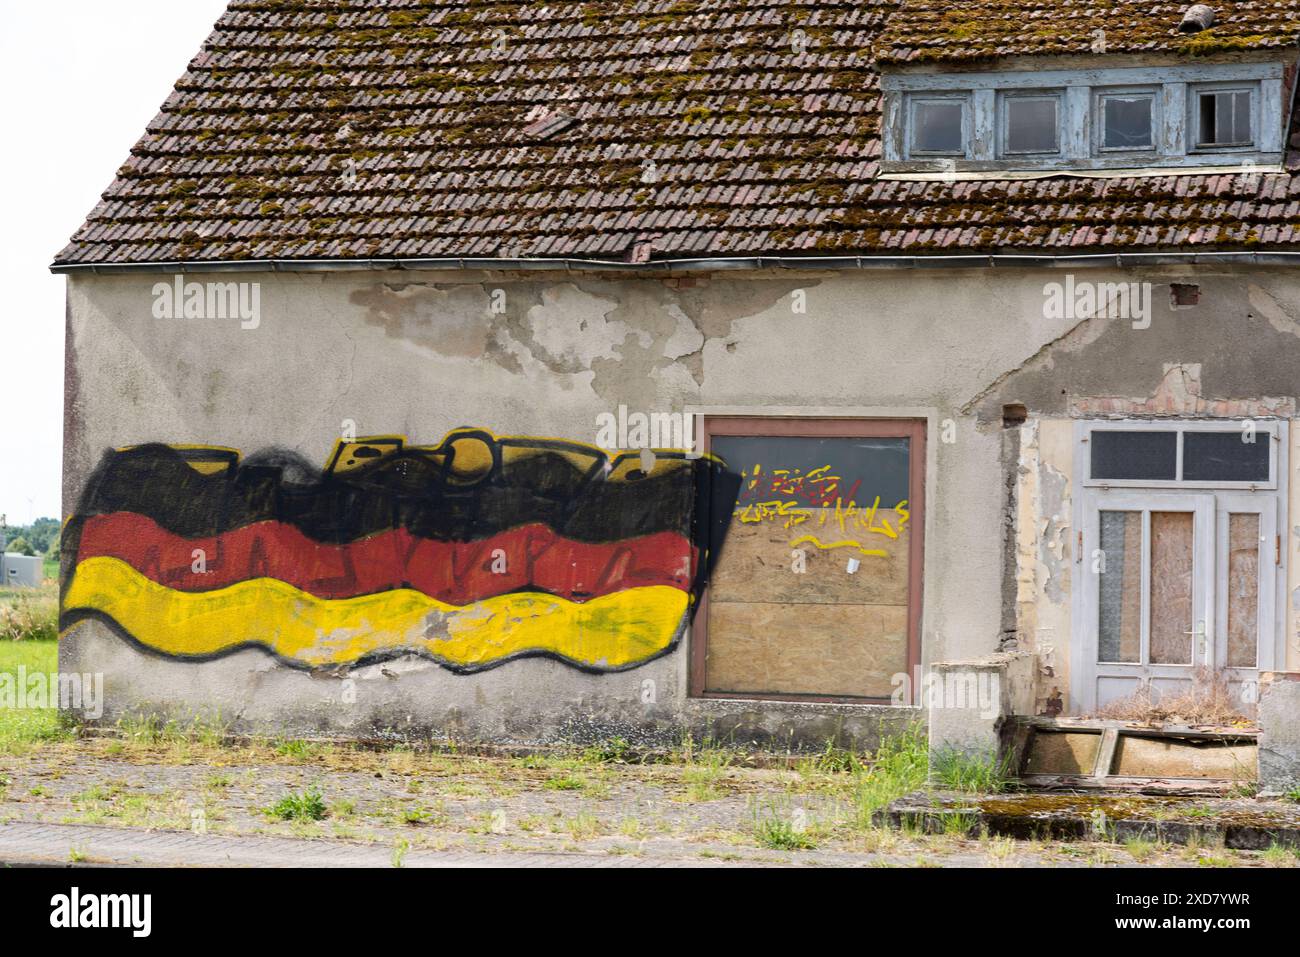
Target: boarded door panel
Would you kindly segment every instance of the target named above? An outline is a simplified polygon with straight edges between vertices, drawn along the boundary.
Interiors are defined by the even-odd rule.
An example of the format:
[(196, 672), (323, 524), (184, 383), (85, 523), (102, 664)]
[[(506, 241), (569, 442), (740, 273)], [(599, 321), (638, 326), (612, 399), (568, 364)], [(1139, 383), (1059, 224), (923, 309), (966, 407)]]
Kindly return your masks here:
[(711, 605), (707, 680), (710, 690), (757, 694), (797, 694), (888, 698), (892, 690), (892, 675), (907, 672), (907, 610), (905, 606), (721, 602)]
[(752, 431), (765, 425), (785, 434), (710, 434), (710, 447), (740, 478), (740, 492), (708, 591), (706, 648), (698, 677), (705, 693), (846, 698), (889, 698), (894, 676), (908, 671), (915, 648), (913, 505), (912, 447), (920, 428), (912, 423), (836, 423), (817, 434), (798, 434), (799, 423), (750, 421)]

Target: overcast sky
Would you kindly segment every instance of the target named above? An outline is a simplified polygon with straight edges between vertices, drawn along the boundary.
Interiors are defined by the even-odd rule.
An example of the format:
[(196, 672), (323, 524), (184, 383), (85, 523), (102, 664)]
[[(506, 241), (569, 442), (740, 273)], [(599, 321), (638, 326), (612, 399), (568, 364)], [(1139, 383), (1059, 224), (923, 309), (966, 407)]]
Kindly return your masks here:
[(49, 0), (43, 3), (6, 3), (0, 33), (0, 107), (4, 118), (0, 130), (0, 276), (5, 294), (0, 323), (0, 424), (0, 511), (15, 526), (41, 516), (62, 517), (60, 505), (64, 308), (64, 280), (49, 273), (47, 266), (96, 202), (225, 7), (225, 0)]

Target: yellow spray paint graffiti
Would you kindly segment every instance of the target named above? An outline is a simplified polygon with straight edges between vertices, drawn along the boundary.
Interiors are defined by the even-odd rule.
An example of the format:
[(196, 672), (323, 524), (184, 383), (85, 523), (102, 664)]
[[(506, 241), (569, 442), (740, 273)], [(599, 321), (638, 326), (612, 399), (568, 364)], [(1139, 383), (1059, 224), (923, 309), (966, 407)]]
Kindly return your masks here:
[[(840, 493), (841, 477), (832, 473), (830, 466), (822, 466), (805, 472), (799, 469), (773, 469), (765, 475), (760, 464), (743, 473), (745, 481), (744, 492), (754, 492), (764, 480), (764, 492), (784, 496), (739, 506), (734, 513), (737, 520), (744, 524), (778, 523), (787, 530), (799, 529), (805, 533), (789, 541), (792, 548), (807, 544), (821, 550), (852, 549), (867, 557), (887, 557), (888, 551), (868, 547), (866, 536), (878, 535), (897, 540), (910, 518), (907, 500), (900, 501), (889, 513), (881, 513), (881, 498), (877, 495), (870, 506), (860, 506), (853, 497), (847, 499)], [(841, 537), (833, 541), (824, 541), (822, 534), (811, 534), (809, 528), (838, 530)], [(856, 482), (850, 494), (856, 493), (858, 486)], [(867, 535), (856, 536), (859, 531)]]

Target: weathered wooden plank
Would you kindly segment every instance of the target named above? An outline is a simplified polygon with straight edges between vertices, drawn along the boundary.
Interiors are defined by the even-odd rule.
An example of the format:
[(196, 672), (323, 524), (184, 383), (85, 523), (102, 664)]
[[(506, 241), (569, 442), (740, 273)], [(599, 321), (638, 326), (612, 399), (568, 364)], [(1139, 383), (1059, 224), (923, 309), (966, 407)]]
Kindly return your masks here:
[(976, 161), (995, 160), (997, 149), (996, 115), (997, 93), (993, 89), (974, 90), (971, 97), (971, 129), (969, 159)]
[(1035, 789), (1081, 791), (1104, 790), (1110, 792), (1134, 793), (1176, 796), (1210, 796), (1230, 792), (1237, 786), (1236, 782), (1229, 781), (1138, 778), (1125, 778), (1114, 776), (1101, 779), (1089, 776), (1055, 775), (1024, 775), (1018, 780), (1022, 786)]
[(1096, 754), (1096, 760), (1093, 769), (1093, 776), (1097, 778), (1103, 778), (1109, 775), (1114, 764), (1116, 751), (1120, 734), (1119, 729), (1109, 728), (1102, 732), (1101, 739)]
[(1158, 134), (1159, 151), (1163, 157), (1176, 157), (1187, 153), (1189, 133), (1187, 127), (1188, 110), (1187, 101), (1187, 84), (1181, 82), (1165, 83), (1162, 89)]
[(1153, 726), (1125, 720), (1070, 717), (1054, 717), (1022, 716), (1016, 720), (1038, 728), (1057, 730), (1091, 730), (1100, 731), (1109, 728), (1118, 728), (1134, 736), (1167, 737), (1210, 740), (1232, 740), (1251, 741), (1258, 736), (1258, 728), (1212, 728), (1200, 726), (1196, 727), (1181, 725)]
[(1282, 82), (1279, 77), (1262, 80), (1260, 91), (1260, 107), (1258, 115), (1261, 128), (1258, 138), (1257, 146), (1261, 153), (1267, 154), (1283, 149), (1284, 130), (1288, 129), (1282, 97)]

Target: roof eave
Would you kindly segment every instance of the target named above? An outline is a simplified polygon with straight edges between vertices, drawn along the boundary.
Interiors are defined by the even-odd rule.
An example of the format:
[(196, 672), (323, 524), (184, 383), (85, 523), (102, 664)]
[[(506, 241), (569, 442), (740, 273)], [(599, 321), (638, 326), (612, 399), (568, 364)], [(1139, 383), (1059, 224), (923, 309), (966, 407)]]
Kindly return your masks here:
[(284, 259), (118, 263), (52, 263), (49, 271), (63, 275), (105, 275), (139, 273), (326, 272), (404, 270), (517, 271), (602, 271), (628, 273), (714, 272), (727, 270), (808, 269), (836, 270), (890, 268), (1086, 267), (1209, 264), (1300, 265), (1300, 249), (1230, 250), (1065, 253), (1015, 253), (904, 255), (768, 256), (670, 258), (631, 263), (619, 260), (568, 258), (485, 258), (467, 257), (348, 259)]

